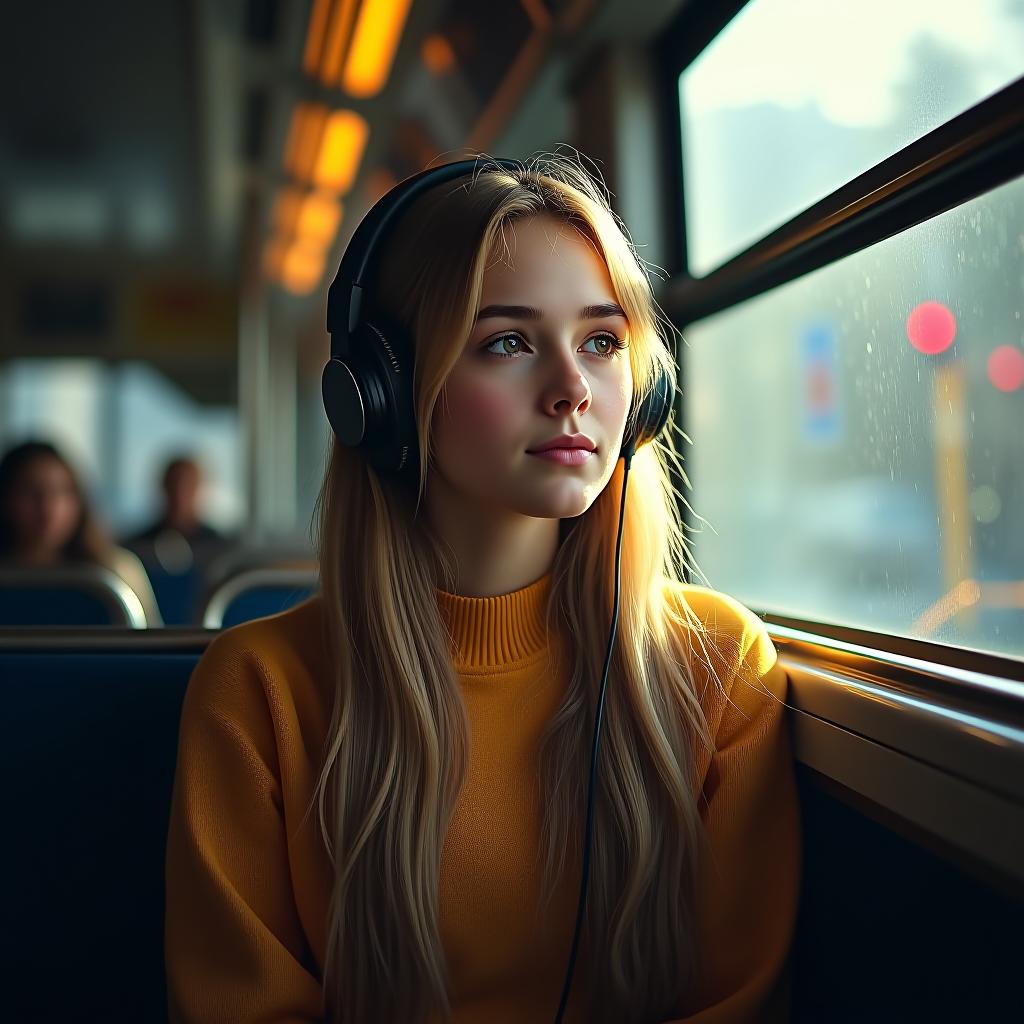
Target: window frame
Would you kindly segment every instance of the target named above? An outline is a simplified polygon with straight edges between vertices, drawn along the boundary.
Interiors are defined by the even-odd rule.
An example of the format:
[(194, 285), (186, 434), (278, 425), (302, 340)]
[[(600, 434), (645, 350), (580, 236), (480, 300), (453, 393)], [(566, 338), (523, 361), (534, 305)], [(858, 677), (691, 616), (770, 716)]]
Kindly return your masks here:
[[(954, 208), (1024, 175), (1024, 76), (931, 131), (822, 198), (703, 277), (695, 278), (688, 271), (684, 193), (684, 146), (678, 79), (750, 0), (692, 0), (683, 7), (654, 44), (659, 103), (658, 119), (666, 143), (665, 198), (669, 276), (658, 290), (657, 298), (668, 319), (682, 332), (696, 322), (840, 260)], [(768, 624), (894, 653), (911, 650), (933, 663), (967, 671), (993, 671), (1005, 678), (1024, 679), (1024, 663), (1009, 657), (891, 634), (861, 630), (842, 624), (773, 614), (770, 609), (755, 609)], [(673, 469), (681, 520), (689, 530), (696, 530), (694, 517), (682, 496), (685, 485)], [(675, 414), (678, 428), (687, 432), (686, 403), (681, 400)], [(685, 348), (679, 355), (680, 378), (686, 380)]]

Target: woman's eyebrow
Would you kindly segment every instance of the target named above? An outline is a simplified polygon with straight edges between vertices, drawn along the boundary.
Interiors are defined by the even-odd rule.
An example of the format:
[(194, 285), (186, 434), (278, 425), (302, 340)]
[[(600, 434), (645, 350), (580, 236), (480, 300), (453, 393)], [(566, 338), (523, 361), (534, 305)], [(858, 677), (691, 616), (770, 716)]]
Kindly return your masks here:
[[(477, 321), (489, 318), (505, 318), (535, 320), (543, 319), (543, 312), (534, 307), (518, 305), (490, 305), (480, 310), (477, 316)], [(625, 313), (619, 305), (614, 303), (602, 303), (586, 306), (579, 313), (579, 320), (598, 319), (613, 316), (619, 316), (625, 318)]]

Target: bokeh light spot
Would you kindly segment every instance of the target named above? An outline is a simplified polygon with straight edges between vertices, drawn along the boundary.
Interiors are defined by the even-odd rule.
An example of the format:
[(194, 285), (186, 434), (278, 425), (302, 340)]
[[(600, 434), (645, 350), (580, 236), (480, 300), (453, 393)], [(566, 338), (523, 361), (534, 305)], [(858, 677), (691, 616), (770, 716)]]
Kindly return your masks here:
[(937, 301), (925, 301), (916, 306), (909, 315), (906, 324), (907, 335), (912, 347), (927, 355), (935, 355), (944, 351), (952, 344), (956, 334), (956, 320), (949, 308)]
[(1006, 392), (1016, 391), (1024, 385), (1024, 352), (1012, 345), (1002, 345), (993, 350), (989, 356), (987, 363), (987, 370), (990, 381), (998, 390)]

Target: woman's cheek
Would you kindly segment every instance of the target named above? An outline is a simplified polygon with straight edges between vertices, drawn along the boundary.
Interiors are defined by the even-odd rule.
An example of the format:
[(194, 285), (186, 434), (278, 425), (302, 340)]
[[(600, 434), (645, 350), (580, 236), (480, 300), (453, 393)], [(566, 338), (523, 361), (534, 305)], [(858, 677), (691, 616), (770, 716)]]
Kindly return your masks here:
[(449, 389), (447, 404), (448, 410), (448, 429), (459, 435), (463, 442), (486, 441), (508, 431), (510, 425), (519, 421), (522, 415), (515, 398), (504, 389), (492, 388), (480, 383)]

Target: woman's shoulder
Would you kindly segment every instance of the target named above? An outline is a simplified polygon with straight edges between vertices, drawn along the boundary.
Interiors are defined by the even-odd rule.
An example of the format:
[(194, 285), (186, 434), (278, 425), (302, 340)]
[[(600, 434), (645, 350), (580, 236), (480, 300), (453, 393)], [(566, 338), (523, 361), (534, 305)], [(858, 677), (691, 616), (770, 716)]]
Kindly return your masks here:
[(324, 638), (322, 600), (318, 594), (280, 613), (251, 620), (223, 629), (210, 644), (206, 654), (213, 658), (243, 660), (260, 666), (262, 670), (276, 674), (287, 674), (301, 667), (312, 667), (323, 659), (318, 657)]
[[(719, 684), (708, 691), (738, 697), (742, 689), (783, 700), (788, 685), (785, 672), (778, 661), (778, 654), (765, 623), (747, 606), (732, 596), (708, 587), (665, 579), (664, 584), (665, 606), (670, 627), (680, 636), (683, 653), (703, 686), (704, 681), (713, 679)], [(746, 685), (737, 688), (738, 681)]]
[(322, 680), (327, 662), (324, 639), (321, 598), (315, 596), (279, 614), (245, 622), (223, 630), (215, 636), (198, 662), (189, 685), (188, 701), (223, 704), (246, 707), (258, 693), (271, 705), (303, 703)]
[(664, 578), (662, 582), (665, 604), (682, 626), (703, 634), (724, 648), (734, 651), (742, 658), (760, 638), (768, 636), (765, 624), (751, 609), (732, 596), (709, 587)]

